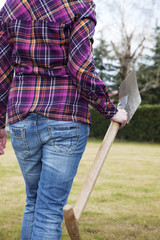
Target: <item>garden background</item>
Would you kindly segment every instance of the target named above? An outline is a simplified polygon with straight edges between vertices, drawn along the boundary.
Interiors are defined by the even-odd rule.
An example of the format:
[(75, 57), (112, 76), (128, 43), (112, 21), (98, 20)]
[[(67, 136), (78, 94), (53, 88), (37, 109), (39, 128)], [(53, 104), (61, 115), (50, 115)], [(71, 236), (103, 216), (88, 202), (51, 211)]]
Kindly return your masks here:
[[(95, 0), (98, 20), (95, 36), (94, 49), (94, 56), (97, 72), (108, 87), (109, 94), (116, 105), (118, 102), (118, 88), (120, 84), (129, 72), (134, 68), (137, 73), (137, 79), (142, 99), (142, 103), (130, 123), (123, 129), (119, 131), (117, 138), (112, 147), (84, 212), (80, 221), (80, 230), (83, 240), (160, 240), (160, 206), (159, 202), (160, 196), (160, 176), (159, 172), (160, 166), (160, 14), (159, 16), (160, 2), (157, 0)], [(25, 202), (25, 188), (23, 179), (15, 156), (12, 148), (9, 136), (4, 155), (0, 157), (0, 240), (19, 240), (21, 224)], [(92, 122), (91, 134), (76, 177), (73, 186), (68, 202), (74, 205), (92, 163), (100, 145), (103, 137), (110, 123), (98, 114), (95, 110), (91, 108)], [(70, 240), (63, 222), (63, 233), (62, 240)], [(0, 6), (1, 8), (5, 0), (1, 0)]]

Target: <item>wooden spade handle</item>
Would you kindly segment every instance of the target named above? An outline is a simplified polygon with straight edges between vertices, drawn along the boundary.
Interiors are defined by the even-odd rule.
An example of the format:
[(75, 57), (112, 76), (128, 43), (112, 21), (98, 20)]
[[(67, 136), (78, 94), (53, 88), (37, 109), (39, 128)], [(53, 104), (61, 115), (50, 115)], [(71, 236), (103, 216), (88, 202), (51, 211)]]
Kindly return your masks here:
[(63, 209), (64, 217), (67, 230), (69, 234), (71, 240), (81, 240), (79, 229), (79, 225), (74, 213), (74, 211), (71, 205), (67, 204), (69, 205), (66, 205)]
[(101, 145), (87, 177), (77, 201), (73, 209), (71, 205), (66, 205), (63, 209), (66, 226), (71, 240), (81, 240), (78, 223), (85, 207), (89, 198), (90, 195), (95, 184), (102, 167), (104, 163), (111, 146), (116, 136), (119, 129), (119, 123), (113, 122), (111, 122), (110, 127), (109, 127), (107, 132)]
[(77, 221), (78, 222), (81, 216), (86, 205), (93, 188), (95, 184), (102, 167), (104, 163), (111, 146), (114, 141), (115, 138), (119, 129), (119, 123), (115, 122), (111, 122), (111, 123), (105, 136), (97, 154), (91, 168), (86, 180), (83, 186), (79, 196), (76, 203), (74, 207), (74, 211), (75, 217)]

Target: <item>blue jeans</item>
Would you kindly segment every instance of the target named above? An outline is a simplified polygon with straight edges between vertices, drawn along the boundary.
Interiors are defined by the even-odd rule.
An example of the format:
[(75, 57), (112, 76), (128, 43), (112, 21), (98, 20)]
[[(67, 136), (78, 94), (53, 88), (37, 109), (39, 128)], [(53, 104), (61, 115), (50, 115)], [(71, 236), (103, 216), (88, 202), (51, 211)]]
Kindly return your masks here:
[(74, 177), (75, 177), (80, 160), (85, 149), (89, 132), (89, 126), (86, 124), (64, 121), (57, 121), (51, 120), (35, 113), (30, 113), (26, 119), (24, 120), (10, 125), (10, 132), (12, 144), (22, 172), (26, 186), (26, 205), (23, 218), (21, 234), (21, 240), (57, 240), (61, 239), (62, 230), (61, 228), (61, 224), (63, 220), (63, 206), (67, 203), (67, 199), (70, 192)]

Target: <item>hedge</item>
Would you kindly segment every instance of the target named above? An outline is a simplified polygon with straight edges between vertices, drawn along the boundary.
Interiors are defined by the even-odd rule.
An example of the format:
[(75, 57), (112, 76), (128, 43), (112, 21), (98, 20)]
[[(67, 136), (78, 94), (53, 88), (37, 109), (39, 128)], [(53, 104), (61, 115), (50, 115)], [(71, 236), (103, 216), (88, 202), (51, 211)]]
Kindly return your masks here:
[[(160, 105), (145, 105), (139, 107), (128, 125), (127, 125), (122, 129), (119, 130), (117, 137), (117, 139), (130, 141), (149, 142), (155, 142), (159, 143), (160, 141)], [(92, 124), (90, 135), (91, 138), (103, 138), (107, 130), (110, 123), (109, 119), (108, 121), (95, 110), (95, 109), (91, 108)]]

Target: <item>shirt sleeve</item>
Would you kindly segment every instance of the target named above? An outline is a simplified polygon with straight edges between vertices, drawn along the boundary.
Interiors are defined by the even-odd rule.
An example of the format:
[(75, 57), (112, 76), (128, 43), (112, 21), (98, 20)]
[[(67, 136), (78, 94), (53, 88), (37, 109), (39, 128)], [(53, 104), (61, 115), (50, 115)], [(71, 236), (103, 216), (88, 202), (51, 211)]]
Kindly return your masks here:
[(12, 60), (12, 51), (9, 42), (6, 32), (6, 31), (3, 27), (2, 21), (0, 21), (0, 128), (4, 128), (5, 127), (6, 117), (6, 112), (8, 100), (8, 95), (11, 83), (13, 76), (14, 70)]
[(104, 83), (99, 77), (96, 71), (93, 58), (93, 48), (92, 46), (93, 42), (93, 38), (95, 30), (96, 19), (92, 9), (86, 11), (86, 17), (84, 13), (82, 18), (78, 18), (74, 22), (71, 32), (71, 36), (69, 52), (68, 67), (69, 74), (74, 84), (81, 95), (91, 105), (103, 115), (106, 119), (110, 119), (118, 110), (117, 109), (110, 99), (108, 93), (108, 89)]

